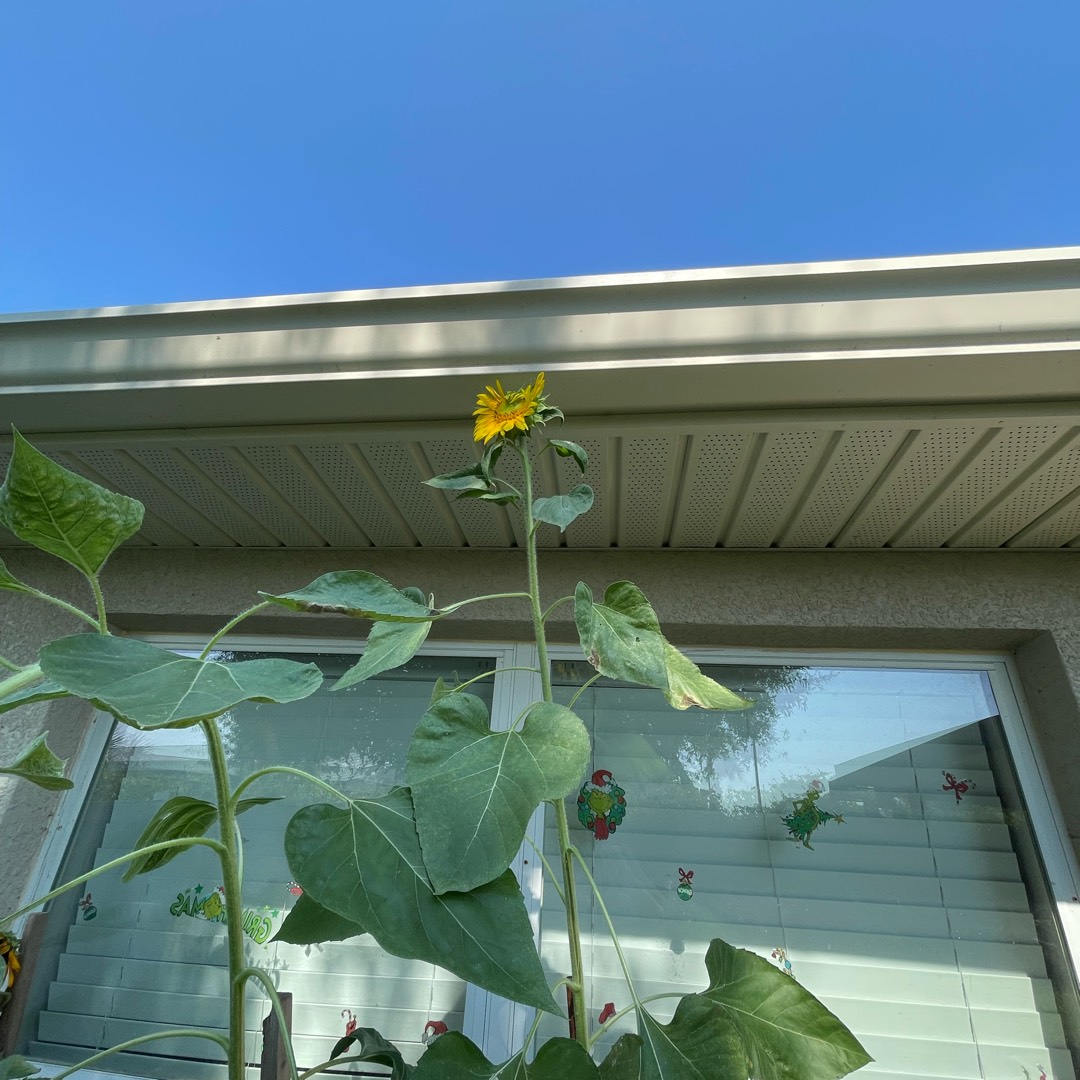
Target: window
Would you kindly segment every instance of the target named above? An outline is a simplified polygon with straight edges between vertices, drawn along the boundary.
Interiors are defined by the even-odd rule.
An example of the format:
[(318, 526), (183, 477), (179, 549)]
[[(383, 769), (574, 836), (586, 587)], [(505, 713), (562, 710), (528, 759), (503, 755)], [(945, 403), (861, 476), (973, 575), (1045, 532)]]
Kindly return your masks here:
[[(585, 691), (575, 708), (593, 732), (596, 778), (610, 794), (605, 770), (625, 793), (626, 819), (605, 839), (596, 839), (581, 825), (574, 836), (601, 888), (641, 996), (691, 992), (707, 983), (703, 958), (710, 938), (719, 937), (772, 959), (823, 1000), (853, 1030), (876, 1060), (859, 1077), (1024, 1077), (1075, 1075), (1064, 1032), (1076, 1033), (1076, 990), (1057, 935), (1042, 869), (1038, 865), (987, 673), (978, 670), (821, 666), (706, 667), (710, 675), (756, 702), (752, 710), (723, 714), (669, 709), (658, 693), (604, 681)], [(609, 1000), (620, 1010), (630, 1002), (602, 912), (585, 891), (589, 1012), (595, 1019)], [(553, 889), (543, 890), (541, 952), (554, 978), (565, 974), (565, 931), (561, 904)], [(787, 824), (809, 792), (820, 793), (813, 805), (830, 814), (803, 842), (793, 841)], [(566, 663), (555, 668), (563, 701), (592, 674), (586, 664)], [(549, 861), (558, 848), (551, 819), (544, 838)], [(672, 998), (652, 1002), (656, 1015), (671, 1018)], [(621, 1020), (606, 1042), (634, 1026), (632, 1015)], [(544, 1018), (542, 1033), (564, 1033), (563, 1026)], [(571, 823), (577, 820), (577, 792), (567, 800)]]
[[(848, 1024), (876, 1059), (859, 1077), (921, 1080), (1076, 1075), (1068, 1047), (1080, 1045), (1074, 964), (1059, 932), (1058, 903), (1077, 887), (1001, 662), (850, 660), (778, 663), (774, 658), (706, 665), (707, 672), (755, 702), (745, 713), (676, 712), (656, 692), (601, 680), (574, 705), (595, 739), (591, 772), (608, 773), (625, 792), (626, 818), (602, 841), (578, 821), (576, 791), (567, 801), (574, 837), (600, 885), (642, 998), (703, 988), (706, 943), (717, 936), (784, 965)], [(72, 1062), (125, 1038), (170, 1024), (224, 1027), (224, 931), (200, 900), (216, 888), (213, 858), (190, 851), (125, 887), (114, 874), (54, 905), (27, 1050), (38, 1061)], [(528, 1010), (474, 991), (443, 970), (385, 955), (368, 937), (304, 949), (265, 940), (293, 899), (279, 837), (294, 809), (322, 798), (300, 781), (278, 778), (250, 792), (285, 797), (244, 814), (249, 952), (293, 998), (298, 1057), (309, 1066), (325, 1058), (352, 1013), (417, 1058), (424, 1024), (433, 1019), (466, 1031), (496, 1061), (517, 1047), (531, 1018)], [(234, 778), (275, 762), (296, 763), (354, 794), (377, 793), (402, 780), (408, 739), (438, 677), (463, 680), (492, 668), (535, 665), (531, 647), (438, 647), (451, 655), (418, 657), (405, 668), (333, 695), (326, 689), (355, 658), (315, 655), (328, 681), (313, 698), (289, 707), (245, 705), (223, 723)], [(145, 734), (122, 728), (111, 739), (60, 880), (121, 854), (163, 800), (177, 793), (211, 794), (199, 730)], [(581, 883), (590, 1015), (629, 1001), (602, 912)], [(565, 924), (556, 890), (544, 887), (541, 863), (527, 846), (516, 863), (552, 982), (566, 973)], [(192, 1080), (220, 1080), (224, 1069), (207, 1058), (207, 1043), (175, 1041), (103, 1062), (99, 1069), (167, 1080), (181, 1073)], [(507, 726), (539, 692), (532, 675), (513, 670), (469, 688), (487, 698), (496, 726)], [(811, 790), (830, 818), (795, 843), (784, 821)], [(593, 672), (575, 659), (555, 661), (556, 698), (565, 702)], [(253, 986), (248, 1061), (258, 1061), (258, 1025), (268, 1005)], [(554, 833), (539, 811), (531, 835), (554, 859)], [(540, 1035), (566, 1034), (565, 1022), (543, 1018)], [(649, 1004), (661, 1019), (671, 1014), (672, 998)], [(605, 1043), (633, 1024), (627, 1017)]]

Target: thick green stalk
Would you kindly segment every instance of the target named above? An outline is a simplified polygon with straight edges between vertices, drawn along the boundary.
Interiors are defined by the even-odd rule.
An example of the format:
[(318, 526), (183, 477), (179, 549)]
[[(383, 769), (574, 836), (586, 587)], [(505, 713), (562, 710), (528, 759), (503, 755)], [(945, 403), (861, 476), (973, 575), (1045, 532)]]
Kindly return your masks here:
[(0, 699), (41, 681), (44, 677), (40, 666), (35, 663), (20, 669), (15, 673), (0, 681)]
[[(571, 980), (573, 992), (573, 1025), (577, 1041), (587, 1050), (589, 1038), (580, 925), (579, 919), (573, 853), (564, 801), (560, 799), (553, 802), (559, 839), (564, 886), (563, 891), (566, 913), (571, 966)], [(522, 461), (524, 474), (524, 510), (529, 592), (541, 680), (543, 701), (553, 702), (550, 665), (548, 658), (543, 613), (540, 600), (538, 565), (533, 508), (532, 474), (527, 449), (514, 442)]]
[(244, 949), (242, 894), (239, 867), (240, 863), (235, 808), (231, 796), (225, 751), (216, 722), (210, 719), (201, 723), (207, 739), (209, 755), (214, 777), (219, 818), (220, 838), (223, 850), (219, 855), (222, 871), (225, 898), (229, 967), (229, 1023), (228, 1072), (229, 1080), (245, 1080), (245, 1034)]

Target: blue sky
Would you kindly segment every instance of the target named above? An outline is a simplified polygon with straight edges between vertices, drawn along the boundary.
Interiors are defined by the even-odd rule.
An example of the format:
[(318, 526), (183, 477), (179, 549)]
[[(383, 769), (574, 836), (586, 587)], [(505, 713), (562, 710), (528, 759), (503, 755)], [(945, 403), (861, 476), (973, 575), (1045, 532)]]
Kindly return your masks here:
[(446, 282), (1079, 244), (1080, 3), (842, 0), (761, 3), (606, 0), (417, 0), (410, 2), (234, 0), (39, 0), (5, 4), (0, 15), (0, 312)]

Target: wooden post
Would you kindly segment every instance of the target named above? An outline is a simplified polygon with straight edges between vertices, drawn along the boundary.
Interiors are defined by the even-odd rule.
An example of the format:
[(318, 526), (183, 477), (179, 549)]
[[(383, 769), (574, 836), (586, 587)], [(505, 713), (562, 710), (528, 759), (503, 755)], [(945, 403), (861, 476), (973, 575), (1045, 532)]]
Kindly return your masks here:
[(282, 1032), (277, 1015), (273, 1008), (263, 1022), (263, 1042), (260, 1066), (260, 1080), (289, 1080), (290, 1074), (284, 1040), (285, 1036), (291, 1034), (293, 997), (291, 993), (280, 993), (282, 1011), (286, 1024), (286, 1031)]
[(47, 916), (43, 913), (34, 913), (27, 918), (21, 938), (19, 957), (21, 968), (12, 989), (12, 997), (0, 1016), (0, 1058), (15, 1054), (18, 1039), (28, 1003), (36, 966), (47, 923)]

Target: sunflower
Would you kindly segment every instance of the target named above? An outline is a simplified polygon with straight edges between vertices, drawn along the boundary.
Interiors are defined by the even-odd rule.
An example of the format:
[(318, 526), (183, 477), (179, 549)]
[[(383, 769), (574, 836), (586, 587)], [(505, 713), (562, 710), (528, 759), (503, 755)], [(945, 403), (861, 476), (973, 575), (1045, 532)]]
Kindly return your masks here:
[(485, 393), (478, 394), (477, 407), (473, 412), (475, 419), (474, 440), (488, 443), (493, 437), (510, 434), (516, 430), (527, 432), (530, 426), (529, 418), (534, 416), (543, 403), (542, 399), (545, 377), (541, 372), (533, 383), (513, 392), (504, 391), (499, 380), (494, 387), (488, 386)]

